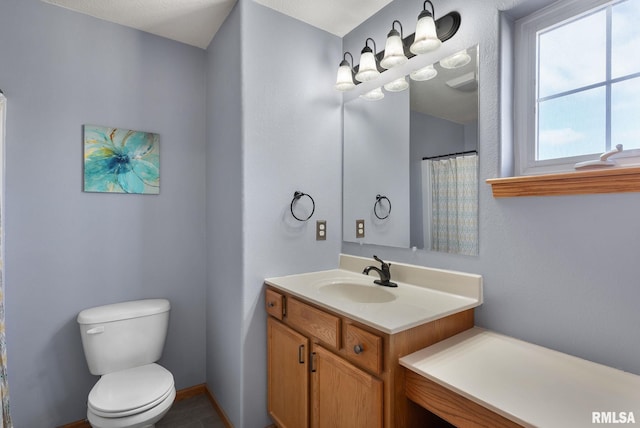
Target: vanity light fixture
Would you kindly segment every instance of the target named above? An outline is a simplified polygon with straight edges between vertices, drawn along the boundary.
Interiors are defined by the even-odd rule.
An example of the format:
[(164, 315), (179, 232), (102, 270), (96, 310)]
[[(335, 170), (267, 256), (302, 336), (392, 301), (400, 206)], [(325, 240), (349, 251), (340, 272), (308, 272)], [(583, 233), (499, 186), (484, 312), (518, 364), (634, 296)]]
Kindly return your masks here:
[[(361, 54), (360, 63), (358, 71), (355, 76), (356, 80), (362, 82), (366, 82), (372, 80), (376, 78), (381, 74), (377, 67), (377, 60), (375, 54), (376, 48), (375, 41), (371, 38), (367, 38), (365, 42), (365, 47), (362, 49)], [(368, 45), (369, 40), (373, 43), (374, 47), (373, 52)]]
[[(410, 51), (416, 55), (426, 53), (437, 49), (442, 43), (437, 34), (436, 25), (434, 18), (435, 13), (433, 4), (429, 0), (425, 0), (423, 6), (423, 10), (419, 15), (415, 34), (414, 41), (410, 47)], [(431, 12), (428, 11), (426, 7), (428, 2), (431, 7)]]
[[(423, 10), (419, 15), (415, 33), (404, 38), (402, 24), (397, 20), (393, 20), (391, 30), (388, 34), (384, 50), (378, 54), (375, 42), (372, 38), (367, 38), (361, 53), (360, 64), (356, 65), (353, 60), (353, 56), (349, 52), (345, 52), (339, 67), (335, 88), (340, 91), (347, 91), (352, 89), (358, 84), (376, 79), (383, 72), (390, 68), (404, 64), (412, 57), (438, 48), (441, 44), (455, 35), (461, 25), (461, 17), (458, 12), (452, 11), (434, 21), (434, 7), (430, 0), (425, 0), (423, 4)], [(438, 73), (432, 70), (427, 72), (426, 76), (423, 80), (434, 77)], [(351, 58), (351, 66), (346, 57), (347, 53)], [(373, 51), (369, 45), (370, 40), (373, 44)], [(430, 6), (430, 12), (427, 8), (427, 2)], [(396, 28), (396, 24), (400, 27), (400, 32)], [(406, 46), (410, 46), (407, 51)]]
[[(339, 66), (335, 87), (338, 91), (347, 91), (352, 89), (355, 87), (353, 67), (353, 57), (349, 52), (345, 52), (342, 60)], [(351, 66), (346, 58), (347, 54), (351, 57)]]
[(410, 73), (410, 78), (415, 81), (426, 81), (432, 79), (436, 77), (438, 73), (432, 64), (414, 71)]
[[(399, 20), (394, 20), (392, 24), (392, 29), (388, 34), (385, 46), (384, 56), (380, 63), (381, 66), (387, 69), (404, 64), (409, 60), (405, 54), (403, 39), (403, 30), (402, 25)], [(400, 33), (395, 28), (396, 22), (400, 27)]]
[(409, 84), (405, 77), (403, 76), (402, 76), (384, 85), (384, 89), (391, 92), (400, 92), (408, 88)]
[(466, 49), (454, 54), (448, 57), (441, 60), (440, 65), (444, 68), (449, 69), (453, 69), (462, 67), (470, 63), (471, 59), (470, 55), (468, 54)]
[(380, 100), (384, 98), (384, 94), (381, 87), (379, 87), (359, 96), (362, 98), (369, 101), (376, 101)]

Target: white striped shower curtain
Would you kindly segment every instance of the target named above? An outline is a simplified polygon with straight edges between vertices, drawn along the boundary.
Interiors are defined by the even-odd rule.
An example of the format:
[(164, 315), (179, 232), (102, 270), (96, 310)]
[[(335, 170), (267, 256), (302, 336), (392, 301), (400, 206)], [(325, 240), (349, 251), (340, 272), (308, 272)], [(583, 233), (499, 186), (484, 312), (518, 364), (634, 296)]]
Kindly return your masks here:
[(478, 255), (478, 155), (474, 154), (439, 160), (423, 160), (423, 179), (425, 226), (425, 246), (431, 250), (466, 255)]

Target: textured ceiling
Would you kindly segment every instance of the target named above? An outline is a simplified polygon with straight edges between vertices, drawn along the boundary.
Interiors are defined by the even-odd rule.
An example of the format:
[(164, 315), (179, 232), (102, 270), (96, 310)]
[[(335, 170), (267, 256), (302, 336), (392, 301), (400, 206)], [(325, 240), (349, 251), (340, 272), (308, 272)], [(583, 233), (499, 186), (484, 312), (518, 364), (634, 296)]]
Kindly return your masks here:
[(345, 35), (392, 1), (393, 0), (254, 0), (255, 2), (263, 5), (340, 37)]
[[(206, 49), (213, 37), (228, 15), (237, 0), (45, 0), (41, 0), (48, 3), (171, 39), (184, 43)], [(252, 0), (258, 3), (340, 37), (344, 36), (393, 0)], [(498, 10), (507, 11), (511, 16), (517, 18), (550, 3), (555, 0), (496, 0)]]
[[(194, 46), (206, 49), (213, 37), (228, 15), (237, 0), (118, 0), (98, 1), (76, 0), (42, 0), (42, 1), (101, 19), (137, 29)], [(253, 0), (258, 3), (333, 34), (342, 37), (393, 0)]]
[(236, 0), (118, 0), (98, 1), (76, 0), (41, 0), (47, 3), (59, 6), (115, 23), (134, 28), (150, 33), (191, 45), (206, 49), (215, 34), (224, 21), (235, 4)]

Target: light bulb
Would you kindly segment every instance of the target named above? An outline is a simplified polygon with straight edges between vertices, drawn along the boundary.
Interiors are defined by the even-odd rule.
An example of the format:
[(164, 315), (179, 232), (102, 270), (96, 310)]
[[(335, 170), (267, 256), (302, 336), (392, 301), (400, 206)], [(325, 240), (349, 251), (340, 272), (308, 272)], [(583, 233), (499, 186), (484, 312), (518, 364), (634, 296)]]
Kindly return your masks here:
[(408, 88), (409, 84), (404, 76), (401, 77), (390, 82), (384, 85), (384, 89), (391, 92), (400, 92)]
[[(387, 69), (404, 64), (409, 60), (405, 55), (404, 50), (404, 46), (401, 33), (392, 28), (388, 35), (385, 46), (384, 56), (380, 63), (381, 66)], [(396, 22), (401, 26), (400, 21), (394, 21), (394, 25)]]
[(424, 81), (429, 80), (437, 76), (438, 72), (433, 65), (428, 65), (428, 66), (421, 68), (410, 73), (410, 79), (417, 81)]
[(459, 68), (463, 66), (468, 64), (471, 60), (470, 56), (465, 49), (450, 56), (440, 61), (440, 65), (444, 68), (448, 69), (452, 69)]
[(375, 57), (375, 54), (367, 44), (370, 39), (374, 45), (375, 50), (375, 42), (372, 38), (367, 38), (365, 45), (361, 52), (361, 56), (358, 71), (355, 76), (356, 80), (363, 82), (369, 81), (377, 78), (380, 74), (377, 67), (377, 61)]
[(414, 41), (410, 47), (410, 51), (416, 55), (426, 53), (437, 49), (442, 43), (437, 36), (435, 22), (432, 13), (426, 10), (426, 3), (430, 3), (433, 10), (433, 5), (428, 0), (424, 2), (425, 8), (419, 15), (415, 34)]
[(375, 101), (380, 100), (384, 98), (384, 94), (382, 91), (381, 87), (378, 87), (364, 94), (360, 95), (360, 98), (371, 101)]
[(352, 70), (350, 66), (346, 60), (343, 60), (340, 65), (337, 73), (337, 77), (336, 81), (335, 88), (340, 91), (349, 91), (355, 87), (355, 83), (353, 81), (353, 77)]

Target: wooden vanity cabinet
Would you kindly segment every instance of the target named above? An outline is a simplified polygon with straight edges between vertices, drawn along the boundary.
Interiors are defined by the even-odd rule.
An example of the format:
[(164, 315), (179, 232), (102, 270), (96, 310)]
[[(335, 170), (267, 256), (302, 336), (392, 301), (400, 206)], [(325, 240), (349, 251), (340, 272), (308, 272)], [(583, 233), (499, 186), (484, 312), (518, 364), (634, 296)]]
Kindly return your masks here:
[(266, 288), (268, 367), (268, 412), (279, 428), (405, 428), (438, 426), (434, 416), (406, 398), (404, 390), (404, 370), (399, 364), (399, 358), (473, 327), (473, 309), (468, 310), (394, 334), (385, 333), (271, 287)]
[(268, 339), (268, 410), (275, 423), (280, 427), (287, 428), (304, 427), (308, 426), (309, 414), (309, 370), (308, 359), (309, 340), (305, 337), (271, 317), (267, 319)]
[(313, 344), (312, 348), (311, 399), (312, 404), (311, 427), (316, 428), (333, 427), (356, 428), (383, 428), (383, 382), (376, 377), (358, 368), (321, 346)]

